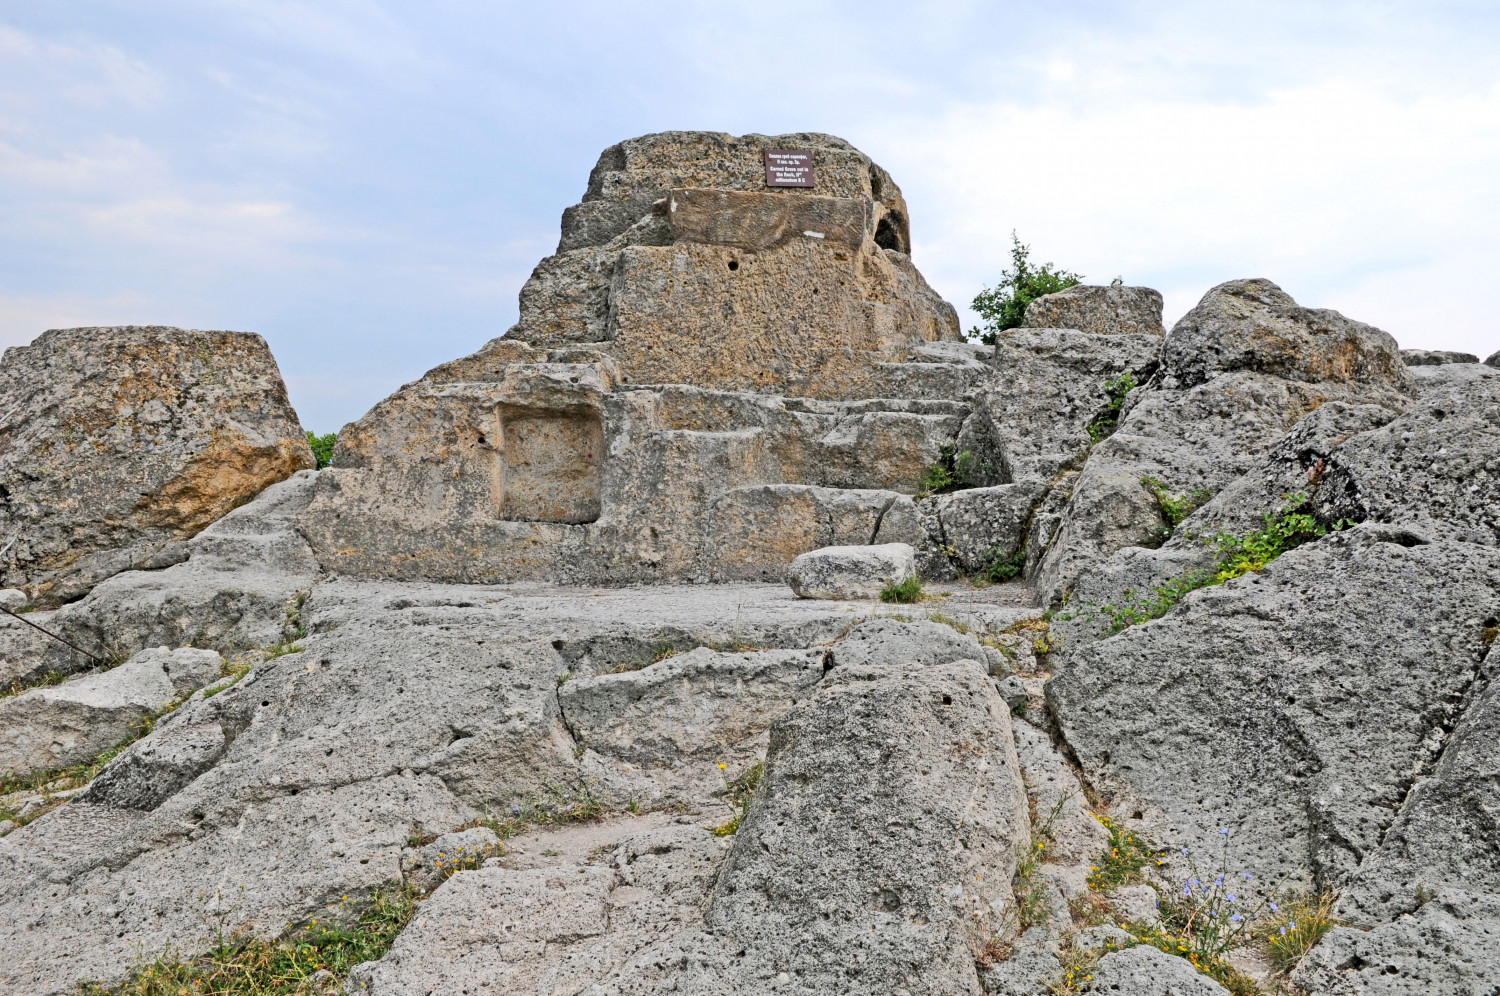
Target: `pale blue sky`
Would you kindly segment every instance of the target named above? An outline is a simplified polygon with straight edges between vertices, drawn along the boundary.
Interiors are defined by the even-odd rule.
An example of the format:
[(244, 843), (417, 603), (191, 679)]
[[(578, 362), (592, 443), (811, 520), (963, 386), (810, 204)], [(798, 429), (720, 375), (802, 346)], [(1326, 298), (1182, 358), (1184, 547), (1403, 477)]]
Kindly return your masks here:
[(560, 212), (580, 197), (598, 151), (620, 139), (672, 127), (744, 132), (826, 131), (845, 136), (891, 170), (911, 204), (915, 259), (934, 285), (960, 308), (1005, 265), (1012, 227), (1039, 255), (1102, 282), (1116, 275), (1163, 290), (1172, 320), (1217, 281), (1269, 276), (1307, 305), (1333, 307), (1389, 330), (1406, 346), (1500, 350), (1494, 301), (1500, 250), (1500, 14), (1493, 3), (763, 3), (169, 2), (0, 0), (0, 346), (26, 342), (49, 326), (149, 323), (259, 331), (271, 342), (304, 423), (318, 432), (339, 428), (403, 382), (504, 332), (516, 315), (516, 292), (537, 261), (555, 248)]

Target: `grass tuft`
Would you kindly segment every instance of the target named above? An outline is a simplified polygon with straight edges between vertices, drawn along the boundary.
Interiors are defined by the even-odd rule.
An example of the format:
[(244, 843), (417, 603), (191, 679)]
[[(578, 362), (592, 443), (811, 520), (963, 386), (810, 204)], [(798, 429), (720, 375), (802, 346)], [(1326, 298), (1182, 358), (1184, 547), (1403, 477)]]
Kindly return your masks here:
[(912, 604), (920, 601), (924, 598), (922, 584), (919, 578), (913, 577), (899, 584), (888, 583), (881, 589), (880, 601), (888, 603)]
[(264, 941), (245, 935), (219, 936), (214, 946), (202, 956), (185, 959), (170, 946), (161, 955), (134, 968), (126, 981), (116, 986), (87, 982), (79, 987), (79, 996), (306, 996), (342, 991), (342, 983), (355, 965), (380, 958), (415, 915), (420, 896), (414, 887), (403, 884), (376, 892), (351, 927), (313, 918), (280, 941)]

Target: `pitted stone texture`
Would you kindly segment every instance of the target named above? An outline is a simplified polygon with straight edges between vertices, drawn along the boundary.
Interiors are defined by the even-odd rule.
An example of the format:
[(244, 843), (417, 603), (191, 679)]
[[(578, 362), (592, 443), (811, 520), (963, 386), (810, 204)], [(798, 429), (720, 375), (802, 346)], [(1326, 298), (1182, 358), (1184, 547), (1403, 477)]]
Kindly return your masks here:
[(180, 724), (155, 732), (133, 745), (109, 763), (78, 797), (80, 802), (96, 803), (131, 810), (150, 811), (188, 784), (222, 756), (226, 745), (224, 730), (218, 722)]
[(1155, 889), (1149, 885), (1137, 885), (1118, 888), (1110, 897), (1110, 903), (1116, 913), (1126, 921), (1152, 926), (1159, 924), (1161, 920), (1158, 895)]
[[(1341, 895), (1335, 914), (1347, 925), (1369, 926), (1417, 912), (1425, 896), (1456, 890), (1500, 902), (1500, 772), (1500, 657), (1491, 646), (1478, 688), (1450, 736), (1433, 771), (1422, 774), (1406, 796), (1394, 824), (1381, 840), (1379, 848), (1365, 860)], [(1498, 620), (1493, 616), (1482, 621), (1492, 635)]]
[(381, 960), (360, 966), (350, 976), (348, 991), (383, 996), (456, 996), (486, 989), (498, 993), (579, 993), (664, 933), (701, 924), (703, 900), (726, 850), (723, 843), (694, 822), (637, 828), (650, 820), (613, 819), (590, 834), (595, 856), (569, 861), (563, 834), (542, 834), (536, 843), (544, 850), (565, 850), (559, 860), (491, 859), (482, 870), (457, 872), (420, 907), (418, 915)]
[(1500, 368), (1500, 351), (1497, 351), (1489, 356), (1483, 361), (1484, 365), (1496, 368)]
[(1480, 363), (1479, 357), (1473, 354), (1457, 351), (1414, 349), (1401, 349), (1400, 353), (1402, 361), (1408, 366), (1434, 366), (1459, 363), (1466, 364)]
[(80, 676), (52, 687), (38, 688), (0, 702), (0, 775), (16, 775), (69, 767), (91, 759), (130, 735), (135, 726), (182, 695), (219, 677), (222, 660), (215, 652), (186, 648), (170, 651), (164, 647), (139, 653), (124, 664), (104, 672)]
[[(295, 527), (295, 518), (307, 505), (320, 472), (304, 471), (269, 488), (249, 504), (234, 510), (188, 542), (189, 560), (161, 571), (125, 572), (100, 583), (86, 598), (61, 608), (47, 625), (76, 645), (96, 654), (126, 652), (160, 644), (210, 646), (227, 656), (244, 649), (277, 645), (297, 637), (297, 602), (321, 575), (311, 551)], [(54, 669), (67, 673), (92, 665), (89, 659), (56, 641), (31, 642), (31, 651), (19, 661), (33, 677)]]
[(788, 581), (793, 591), (801, 598), (834, 599), (875, 599), (888, 586), (900, 585), (916, 577), (915, 552), (908, 544), (893, 543), (877, 546), (844, 546), (826, 547), (799, 555), (788, 569)]
[(263, 488), (315, 463), (265, 340), (249, 333), (132, 326), (50, 330), (27, 345), (7, 349), (0, 363), (0, 474), (7, 496), (0, 506), (0, 537), (17, 536), (0, 573), (0, 584), (24, 587), (45, 602), (71, 601), (108, 576), (130, 568), (163, 567), (184, 557), (178, 545)]
[(1453, 384), (1424, 394), (1405, 416), (1351, 439), (1328, 458), (1317, 500), (1321, 516), (1331, 520), (1343, 517), (1407, 526), (1429, 539), (1445, 537), (1492, 546), (1500, 545), (1500, 379), (1488, 378), (1468, 384)]
[(978, 663), (959, 661), (945, 664), (892, 666), (838, 665), (810, 699), (787, 713), (774, 725), (765, 774), (717, 883), (703, 931), (683, 934), (637, 955), (622, 972), (590, 993), (834, 992), (979, 994), (975, 957), (985, 923), (1000, 925), (1013, 900), (1009, 886), (1018, 854), (1028, 846), (1028, 824), (1007, 709)]
[(1093, 980), (1089, 991), (1120, 996), (1228, 996), (1228, 990), (1208, 977), (1199, 973), (1187, 959), (1169, 955), (1149, 945), (1139, 945), (1127, 949), (1106, 954), (1093, 969)]
[(558, 690), (564, 722), (584, 751), (580, 764), (586, 778), (597, 779), (596, 791), (622, 803), (632, 800), (655, 807), (667, 802), (705, 804), (723, 792), (724, 784), (763, 758), (770, 724), (800, 697), (805, 697), (823, 676), (825, 650), (800, 650), (723, 653), (701, 648), (632, 671), (568, 680)]
[(1148, 833), (1165, 846), (1203, 848), (1228, 827), (1236, 866), (1266, 882), (1288, 877), (1326, 888), (1341, 885), (1380, 844), (1414, 772), (1431, 763), (1475, 676), (1484, 620), (1500, 597), (1500, 551), (1449, 541), (1408, 547), (1390, 541), (1384, 527), (1361, 526), (1290, 551), (1256, 574), (1192, 593), (1163, 618), (1082, 648), (1047, 685), (1047, 697), (1064, 735), (1092, 785), (1124, 808), (1145, 811)]
[(1093, 444), (1088, 425), (1104, 412), (1111, 398), (1106, 385), (1128, 372), (1142, 385), (1156, 368), (1162, 347), (1160, 335), (1101, 335), (1066, 329), (1014, 329), (998, 337), (992, 362), (1000, 377), (976, 396), (976, 409), (991, 420), (999, 451), (996, 458), (1003, 469), (1002, 479), (993, 483), (1032, 481), (1047, 483), (1060, 472), (1080, 466)]
[(1309, 385), (1239, 370), (1186, 391), (1144, 390), (1114, 434), (1095, 448), (1073, 488), (1071, 499), (1045, 556), (1038, 565), (1037, 580), (1047, 602), (1057, 602), (1087, 572), (1123, 547), (1159, 545), (1168, 527), (1155, 495), (1143, 481), (1152, 477), (1176, 497), (1200, 490), (1217, 492), (1254, 467), (1298, 420), (1341, 391), (1340, 385)]
[[(1397, 413), (1379, 406), (1328, 402), (1304, 418), (1269, 449), (1258, 465), (1231, 483), (1181, 523), (1159, 549), (1126, 546), (1095, 569), (1080, 576), (1069, 604), (1076, 608), (1054, 619), (1055, 630), (1062, 637), (1065, 654), (1082, 642), (1102, 637), (1110, 620), (1100, 611), (1100, 606), (1129, 604), (1154, 588), (1214, 567), (1221, 553), (1212, 538), (1223, 533), (1242, 538), (1264, 528), (1266, 515), (1277, 515), (1289, 507), (1314, 511), (1332, 456), (1349, 440), (1392, 421)], [(1323, 520), (1331, 526), (1343, 516), (1323, 514)]]
[(975, 636), (960, 633), (948, 626), (928, 621), (913, 622), (894, 619), (876, 619), (856, 625), (846, 637), (830, 648), (834, 667), (903, 667), (910, 664), (929, 665), (964, 660), (982, 662), (988, 658)]
[[(1275, 284), (1263, 278), (1230, 281), (1212, 288), (1193, 309), (1175, 324), (1163, 347), (1162, 384), (1167, 389), (1190, 388), (1232, 371), (1247, 370), (1305, 383), (1354, 383), (1404, 396), (1414, 392), (1395, 339), (1377, 328), (1346, 318), (1334, 310), (1303, 308)], [(1381, 401), (1372, 394), (1367, 400)]]
[(943, 550), (964, 573), (983, 574), (992, 564), (1009, 560), (1022, 549), (1034, 508), (1044, 495), (1044, 486), (1035, 481), (984, 488), (969, 488), (931, 499), (932, 510), (940, 524)]
[(1367, 931), (1336, 926), (1302, 961), (1291, 980), (1313, 996), (1426, 996), (1433, 993), (1460, 996), (1495, 992), (1500, 985), (1500, 896), (1476, 896), (1446, 890), (1413, 912)]
[(1105, 286), (1078, 284), (1063, 290), (1034, 299), (1026, 308), (1022, 326), (1030, 328), (1071, 329), (1100, 335), (1141, 334), (1161, 336), (1165, 333), (1162, 322), (1163, 299), (1158, 291), (1147, 287)]
[[(1079, 779), (1073, 768), (1053, 745), (1046, 733), (1022, 719), (1012, 719), (1017, 751), (1028, 795), (1032, 797), (1038, 822), (1046, 828), (1051, 841), (1049, 861), (1088, 866), (1108, 847), (1110, 833), (1092, 814)], [(1020, 683), (1020, 678), (1006, 680)]]

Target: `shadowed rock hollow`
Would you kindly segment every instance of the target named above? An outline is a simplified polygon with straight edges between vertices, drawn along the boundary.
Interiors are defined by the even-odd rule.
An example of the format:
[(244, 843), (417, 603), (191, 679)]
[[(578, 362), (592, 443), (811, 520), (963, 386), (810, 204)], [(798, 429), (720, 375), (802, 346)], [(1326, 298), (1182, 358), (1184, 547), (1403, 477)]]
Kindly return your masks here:
[[(4, 553), (1, 621), (0, 876), (0, 992), (68, 994), (84, 979), (126, 985), (163, 951), (201, 958), (221, 927), (246, 945), (294, 941), (316, 920), (355, 930), (376, 896), (404, 889), (414, 915), (347, 972), (309, 977), (305, 992), (420, 994), (996, 993), (1242, 994), (1294, 983), (1317, 995), (1493, 992), (1500, 983), (1500, 862), (1494, 635), (1500, 627), (1500, 371), (1465, 354), (1402, 351), (1384, 331), (1295, 301), (1263, 278), (1221, 283), (1168, 331), (1151, 288), (1078, 286), (1040, 299), (991, 347), (962, 341), (955, 315), (912, 264), (909, 211), (890, 174), (837, 137), (664, 132), (611, 146), (523, 291), (515, 328), (402, 388), (341, 432), (332, 468), (314, 472), (273, 363), (256, 337), (145, 328), (51, 332), (0, 360), (0, 524), (30, 530)], [(1260, 933), (1287, 924), (1252, 904), (1320, 894), (1340, 922), (1274, 967), (1264, 941), (1239, 934), (1220, 958), (1185, 959), (1184, 923), (1235, 922), (1192, 909), (1222, 872)], [(763, 157), (769, 148), (809, 154), (812, 188), (769, 187)]]

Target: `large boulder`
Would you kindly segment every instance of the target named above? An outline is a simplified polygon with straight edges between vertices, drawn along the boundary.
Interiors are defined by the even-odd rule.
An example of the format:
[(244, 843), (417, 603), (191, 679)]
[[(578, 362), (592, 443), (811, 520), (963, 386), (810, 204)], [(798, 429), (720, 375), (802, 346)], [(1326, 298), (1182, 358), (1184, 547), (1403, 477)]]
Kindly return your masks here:
[(588, 991), (600, 994), (759, 992), (981, 993), (975, 956), (988, 940), (1005, 938), (1016, 859), (1028, 846), (1027, 810), (1006, 708), (982, 666), (973, 660), (933, 664), (837, 665), (810, 698), (774, 724), (764, 777), (719, 878), (701, 930), (685, 932), (636, 955), (617, 976)]
[(1023, 328), (1073, 329), (1092, 334), (1145, 334), (1161, 336), (1165, 333), (1162, 322), (1163, 300), (1159, 292), (1148, 287), (1109, 285), (1105, 286), (1078, 284), (1058, 292), (1037, 298), (1028, 304), (1023, 318)]
[(842, 599), (871, 599), (879, 597), (886, 587), (902, 585), (916, 577), (914, 550), (906, 544), (893, 543), (876, 546), (841, 546), (821, 548), (799, 555), (788, 568), (787, 577), (792, 590), (801, 598)]
[(1369, 523), (1285, 553), (1260, 572), (1188, 595), (1166, 616), (1081, 648), (1047, 686), (1048, 701), (1088, 780), (1125, 811), (1140, 812), (1160, 844), (1201, 850), (1229, 829), (1237, 869), (1256, 874), (1258, 882), (1299, 881), (1318, 888), (1338, 887), (1378, 848), (1410, 784), (1411, 773), (1434, 761), (1475, 677), (1484, 628), (1500, 597), (1500, 548), (1443, 540), (1428, 542), (1406, 531)]
[(16, 540), (0, 570), (0, 584), (24, 587), (45, 601), (74, 599), (103, 579), (130, 568), (161, 567), (184, 558), (181, 542), (273, 483), (315, 463), (271, 353), (260, 335), (153, 327), (51, 329), (26, 346), (8, 348), (0, 360), (0, 476), (5, 483), (0, 499), (0, 543)]

